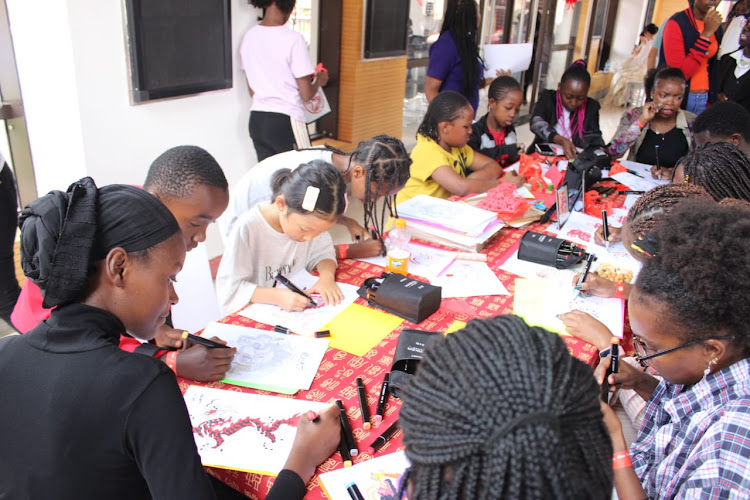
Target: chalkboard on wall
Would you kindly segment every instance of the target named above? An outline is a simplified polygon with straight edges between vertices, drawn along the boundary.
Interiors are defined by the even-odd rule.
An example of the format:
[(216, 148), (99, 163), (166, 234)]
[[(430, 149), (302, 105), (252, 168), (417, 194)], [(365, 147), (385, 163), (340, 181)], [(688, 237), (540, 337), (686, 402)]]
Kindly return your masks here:
[(135, 103), (232, 87), (232, 61), (230, 0), (126, 0), (128, 41), (130, 62), (132, 97)]
[(365, 59), (407, 55), (408, 24), (410, 4), (408, 0), (367, 0), (367, 12), (365, 24), (365, 37), (364, 55)]

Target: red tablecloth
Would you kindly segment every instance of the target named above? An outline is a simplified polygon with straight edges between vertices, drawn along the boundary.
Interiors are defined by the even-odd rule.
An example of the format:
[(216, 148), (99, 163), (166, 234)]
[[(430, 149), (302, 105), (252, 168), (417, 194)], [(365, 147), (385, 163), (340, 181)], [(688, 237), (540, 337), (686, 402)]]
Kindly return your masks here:
[[(332, 403), (336, 399), (341, 399), (348, 410), (360, 453), (354, 460), (355, 464), (373, 457), (366, 451), (372, 441), (397, 419), (400, 403), (398, 399), (390, 398), (384, 420), (379, 426), (367, 430), (363, 430), (355, 383), (356, 377), (362, 377), (367, 388), (371, 414), (374, 414), (383, 376), (390, 368), (401, 328), (415, 328), (434, 331), (445, 331), (455, 320), (466, 321), (475, 317), (480, 318), (512, 313), (513, 296), (487, 296), (444, 300), (439, 310), (418, 325), (406, 322), (361, 358), (333, 348), (329, 348), (309, 391), (299, 391), (294, 397), (298, 399)], [(526, 230), (504, 228), (482, 253), (487, 253), (489, 265), (509, 291), (513, 294), (516, 276), (497, 269), (511, 253), (516, 251), (520, 238)], [(276, 478), (224, 469), (207, 468), (212, 475), (253, 499), (264, 498)], [(382, 273), (382, 267), (355, 260), (340, 261), (336, 275), (337, 281), (359, 286), (367, 278)], [(572, 337), (563, 337), (571, 354), (592, 366), (598, 361), (598, 353), (594, 346)], [(270, 326), (261, 324), (234, 313), (220, 322), (270, 330)], [(269, 394), (263, 391), (216, 382), (199, 385), (235, 391)], [(319, 467), (318, 474), (342, 467), (341, 456), (337, 453)], [(307, 499), (327, 498), (315, 477), (309, 484)], [(377, 454), (393, 453), (402, 446), (400, 431)], [(193, 381), (180, 378), (180, 387), (184, 392)], [(530, 230), (543, 231), (544, 225), (533, 224)], [(358, 303), (366, 304), (361, 298)]]

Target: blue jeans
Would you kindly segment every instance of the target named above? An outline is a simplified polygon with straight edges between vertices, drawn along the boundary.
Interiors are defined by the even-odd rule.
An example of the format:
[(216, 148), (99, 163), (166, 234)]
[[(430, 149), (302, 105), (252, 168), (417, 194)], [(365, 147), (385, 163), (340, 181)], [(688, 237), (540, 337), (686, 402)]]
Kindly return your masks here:
[(694, 93), (690, 92), (688, 95), (687, 100), (686, 110), (698, 115), (707, 108), (709, 94), (708, 92), (700, 93)]

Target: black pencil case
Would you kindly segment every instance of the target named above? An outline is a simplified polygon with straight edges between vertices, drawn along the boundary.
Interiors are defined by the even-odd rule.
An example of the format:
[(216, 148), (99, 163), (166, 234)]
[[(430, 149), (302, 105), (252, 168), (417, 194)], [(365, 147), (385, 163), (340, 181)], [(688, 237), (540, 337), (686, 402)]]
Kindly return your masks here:
[(409, 380), (416, 372), (418, 365), (423, 357), (424, 350), (431, 345), (444, 336), (442, 333), (409, 329), (405, 329), (400, 333), (389, 378), (389, 391), (395, 397), (400, 397), (400, 392)]
[(367, 300), (369, 305), (391, 313), (414, 323), (419, 323), (439, 309), (441, 300), (441, 287), (434, 286), (418, 280), (394, 273), (384, 273), (379, 277), (368, 278), (358, 290), (358, 294)]
[(567, 269), (579, 263), (586, 258), (587, 254), (583, 249), (574, 245), (566, 240), (535, 232), (528, 231), (521, 239), (518, 251), (518, 259), (561, 269)]

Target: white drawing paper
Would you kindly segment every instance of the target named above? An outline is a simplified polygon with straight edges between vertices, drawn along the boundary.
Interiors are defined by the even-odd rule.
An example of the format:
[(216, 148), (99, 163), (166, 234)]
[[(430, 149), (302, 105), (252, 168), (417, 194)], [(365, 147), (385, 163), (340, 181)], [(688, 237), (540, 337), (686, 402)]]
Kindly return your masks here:
[(654, 179), (651, 173), (652, 165), (637, 162), (628, 160), (620, 160), (619, 162), (627, 169), (628, 169), (638, 173), (636, 174), (643, 178), (651, 181), (657, 185), (661, 185), (670, 183), (669, 180)]
[[(300, 312), (290, 312), (282, 310), (279, 306), (268, 304), (252, 304), (238, 313), (243, 316), (262, 323), (273, 326), (279, 325), (287, 328), (293, 332), (303, 336), (313, 336), (315, 332), (319, 330), (358, 298), (356, 286), (342, 283), (337, 284), (345, 298), (337, 305), (324, 305), (320, 300), (313, 297), (318, 304), (315, 308), (310, 307)], [(309, 289), (318, 279), (306, 271), (302, 270), (286, 277), (297, 286), (304, 290)]]
[(557, 237), (571, 242), (584, 248), (594, 241), (593, 233), (602, 225), (601, 217), (597, 218), (580, 212), (571, 212), (569, 219), (563, 228), (557, 232)]
[(347, 490), (348, 485), (354, 482), (365, 500), (382, 500), (399, 499), (398, 494), (401, 478), (410, 463), (403, 450), (393, 453), (377, 457), (367, 461), (359, 463), (350, 468), (337, 469), (320, 475), (318, 479), (330, 500), (352, 500)]
[(277, 475), (282, 468), (292, 447), (300, 415), (310, 410), (319, 412), (327, 408), (328, 404), (293, 399), (223, 390), (191, 385), (185, 393), (184, 397), (193, 429), (193, 434), (203, 465), (271, 475)]
[(497, 214), (470, 205), (466, 203), (454, 202), (426, 195), (418, 195), (398, 205), (399, 217), (427, 222), (445, 228), (472, 236), (477, 236), (483, 233), (489, 224), (497, 219)]
[(634, 175), (628, 172), (623, 172), (609, 176), (613, 179), (626, 186), (631, 190), (648, 192), (649, 190), (669, 182), (670, 181), (662, 181), (651, 178), (645, 178)]
[[(455, 260), (456, 252), (439, 249), (419, 244), (414, 242), (410, 242), (409, 246), (411, 254), (408, 266), (408, 273), (428, 279), (430, 282), (446, 269)], [(360, 258), (359, 260), (386, 268), (387, 257), (383, 256), (378, 256), (367, 258)]]
[(329, 344), (329, 340), (303, 337), (296, 335), (286, 335), (275, 332), (219, 323), (210, 323), (202, 335), (208, 337), (215, 336), (227, 342), (228, 346), (237, 348), (237, 352), (223, 382), (288, 394), (309, 389)]
[(511, 73), (515, 73), (528, 70), (530, 66), (533, 48), (533, 43), (524, 43), (520, 44), (489, 44), (483, 45), (483, 58), (486, 66), (485, 77), (492, 78), (496, 77), (496, 70), (510, 70)]
[(430, 282), (434, 285), (442, 287), (442, 298), (502, 295), (511, 295), (487, 264), (483, 262), (456, 260), (439, 276)]

